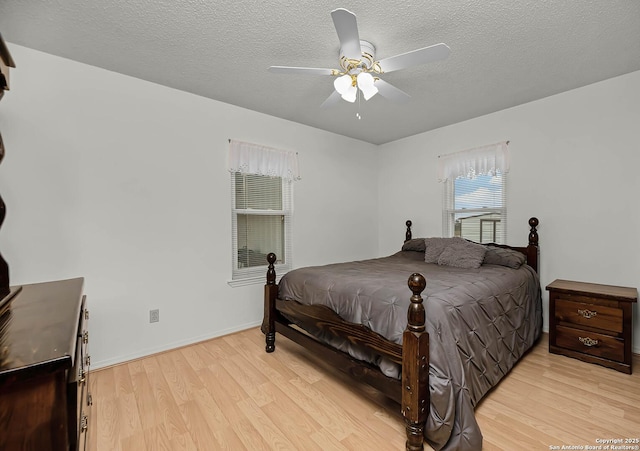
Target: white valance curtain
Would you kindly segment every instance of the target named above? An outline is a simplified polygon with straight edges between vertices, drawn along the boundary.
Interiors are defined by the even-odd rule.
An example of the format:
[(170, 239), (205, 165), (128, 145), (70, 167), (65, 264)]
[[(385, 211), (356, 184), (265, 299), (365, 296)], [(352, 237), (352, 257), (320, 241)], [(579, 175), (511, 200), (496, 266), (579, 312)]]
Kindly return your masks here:
[(438, 181), (443, 182), (449, 179), (454, 180), (459, 177), (465, 177), (472, 178), (477, 175), (484, 174), (494, 175), (498, 172), (505, 173), (509, 172), (510, 158), (508, 146), (508, 141), (498, 143), (466, 150), (446, 155), (439, 156), (438, 165)]
[(230, 140), (228, 164), (230, 173), (236, 172), (261, 175), (275, 177), (280, 177), (289, 182), (301, 179), (299, 172), (297, 153), (293, 152), (240, 141)]

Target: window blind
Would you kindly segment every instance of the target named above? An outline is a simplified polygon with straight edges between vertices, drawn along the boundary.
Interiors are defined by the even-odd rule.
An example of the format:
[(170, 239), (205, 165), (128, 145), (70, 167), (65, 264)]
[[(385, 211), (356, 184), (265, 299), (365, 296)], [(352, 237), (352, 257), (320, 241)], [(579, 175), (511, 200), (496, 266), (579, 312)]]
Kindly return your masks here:
[(506, 204), (506, 174), (498, 172), (494, 175), (488, 174), (478, 175), (472, 178), (462, 177), (446, 180), (444, 184), (443, 217), (443, 226), (444, 236), (458, 236), (479, 243), (505, 243), (507, 215)]
[(276, 273), (282, 275), (292, 267), (291, 262), (292, 213), (293, 209), (292, 192), (292, 181), (300, 179), (296, 153), (245, 142), (230, 140), (229, 153), (229, 170), (231, 174), (232, 224), (232, 280), (264, 278), (268, 264), (266, 257), (270, 252), (276, 255)]

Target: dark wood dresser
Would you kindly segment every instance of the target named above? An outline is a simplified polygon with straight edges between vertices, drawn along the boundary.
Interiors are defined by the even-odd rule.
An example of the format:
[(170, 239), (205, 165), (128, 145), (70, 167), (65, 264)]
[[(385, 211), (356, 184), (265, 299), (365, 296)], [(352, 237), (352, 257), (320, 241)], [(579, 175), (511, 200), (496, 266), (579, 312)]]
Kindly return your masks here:
[(88, 388), (90, 358), (87, 352), (88, 340), (87, 322), (88, 318), (83, 291), (83, 278), (24, 285), (11, 301), (9, 309), (0, 319), (0, 425), (0, 450), (20, 451), (25, 450), (41, 451), (52, 450), (84, 450), (87, 443), (88, 417), (92, 403)]
[(628, 374), (632, 373), (632, 306), (637, 300), (637, 288), (632, 288), (562, 280), (556, 280), (546, 287), (549, 292), (549, 348), (550, 352), (576, 358), (587, 362), (600, 364)]

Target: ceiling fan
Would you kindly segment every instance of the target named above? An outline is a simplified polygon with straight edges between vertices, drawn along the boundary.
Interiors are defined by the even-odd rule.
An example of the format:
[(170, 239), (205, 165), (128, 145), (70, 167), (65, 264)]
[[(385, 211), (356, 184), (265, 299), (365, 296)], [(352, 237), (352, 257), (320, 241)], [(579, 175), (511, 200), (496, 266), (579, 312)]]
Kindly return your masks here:
[(340, 43), (340, 69), (330, 69), (305, 67), (271, 66), (268, 70), (273, 73), (303, 74), (310, 75), (327, 75), (337, 77), (334, 81), (335, 90), (320, 107), (327, 107), (338, 102), (340, 98), (350, 102), (355, 102), (359, 90), (367, 101), (377, 93), (390, 100), (398, 102), (406, 102), (411, 97), (406, 93), (381, 79), (379, 75), (406, 68), (440, 60), (446, 59), (450, 53), (449, 47), (443, 43), (437, 44), (379, 60), (375, 60), (375, 46), (368, 41), (360, 40), (355, 14), (343, 8), (339, 8), (331, 12), (332, 17)]

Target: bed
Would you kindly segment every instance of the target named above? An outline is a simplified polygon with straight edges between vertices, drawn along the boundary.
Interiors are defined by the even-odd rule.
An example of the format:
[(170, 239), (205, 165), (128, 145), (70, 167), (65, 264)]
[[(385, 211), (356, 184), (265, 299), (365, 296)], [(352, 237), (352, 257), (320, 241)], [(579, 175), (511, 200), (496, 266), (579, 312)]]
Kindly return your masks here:
[(262, 330), (266, 338), (266, 352), (274, 352), (276, 332), (297, 342), (356, 379), (369, 384), (399, 403), (406, 425), (406, 450), (422, 450), (424, 439), (437, 450), (482, 449), (482, 434), (475, 419), (474, 408), (486, 393), (499, 382), (538, 339), (542, 328), (541, 290), (538, 275), (538, 219), (530, 218), (528, 244), (523, 248), (492, 244), (481, 245), (458, 238), (412, 239), (411, 221), (407, 221), (405, 240), (401, 250), (390, 256), (369, 260), (303, 268), (290, 271), (276, 284), (275, 255), (269, 253)]

